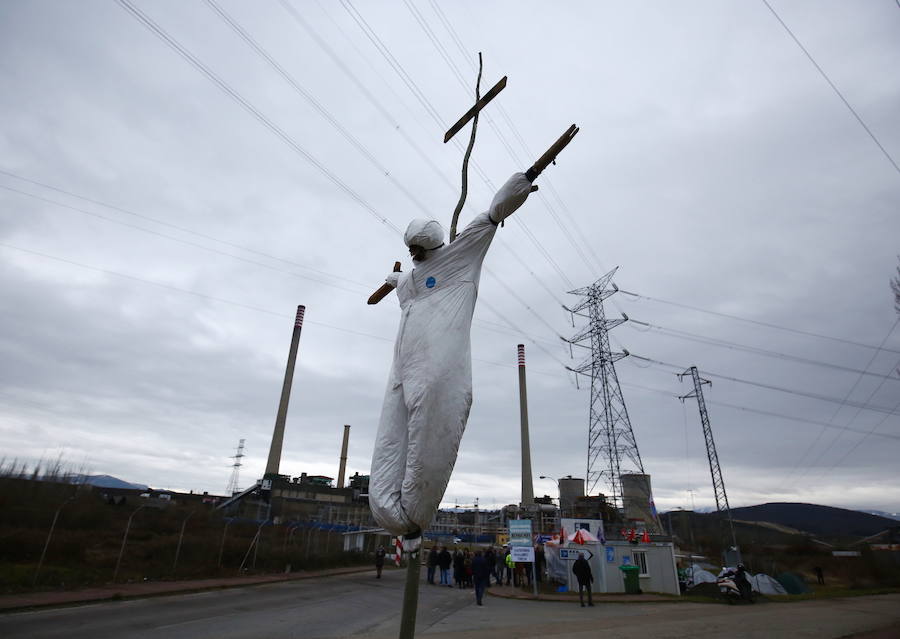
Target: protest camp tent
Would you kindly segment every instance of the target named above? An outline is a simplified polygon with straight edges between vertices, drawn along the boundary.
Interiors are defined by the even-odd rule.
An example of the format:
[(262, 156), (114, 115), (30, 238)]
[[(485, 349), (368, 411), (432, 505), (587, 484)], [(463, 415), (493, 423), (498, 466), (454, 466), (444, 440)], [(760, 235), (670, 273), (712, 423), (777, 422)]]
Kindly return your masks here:
[(784, 587), (775, 579), (765, 574), (761, 573), (753, 576), (748, 575), (748, 580), (750, 581), (753, 591), (763, 594), (770, 595), (781, 595), (788, 594)]
[(687, 574), (690, 580), (690, 585), (695, 585), (703, 583), (716, 583), (717, 579), (713, 573), (703, 569), (698, 564), (694, 564), (687, 569)]
[(811, 591), (803, 579), (803, 578), (795, 573), (787, 572), (783, 572), (778, 575), (776, 579), (784, 588), (788, 594), (803, 594)]
[(600, 541), (597, 537), (585, 529), (578, 529), (576, 532), (568, 536), (568, 540), (577, 544), (595, 543), (599, 543)]

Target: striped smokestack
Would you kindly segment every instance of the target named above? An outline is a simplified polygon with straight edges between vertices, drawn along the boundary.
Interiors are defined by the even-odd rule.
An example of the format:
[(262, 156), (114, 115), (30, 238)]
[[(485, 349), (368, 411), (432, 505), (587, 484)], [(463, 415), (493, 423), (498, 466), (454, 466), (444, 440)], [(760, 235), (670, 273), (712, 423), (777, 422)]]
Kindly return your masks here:
[(279, 473), (280, 462), (282, 451), (286, 418), (289, 403), (299, 340), (306, 306), (298, 305), (297, 310), (281, 396), (268, 458), (264, 477), (274, 476)]
[(520, 407), (521, 447), (522, 462), (521, 467), (522, 476), (521, 483), (521, 506), (527, 506), (533, 504), (534, 500), (531, 464), (527, 404), (526, 378), (525, 365), (525, 345), (520, 343), (517, 347), (518, 353), (518, 364)]

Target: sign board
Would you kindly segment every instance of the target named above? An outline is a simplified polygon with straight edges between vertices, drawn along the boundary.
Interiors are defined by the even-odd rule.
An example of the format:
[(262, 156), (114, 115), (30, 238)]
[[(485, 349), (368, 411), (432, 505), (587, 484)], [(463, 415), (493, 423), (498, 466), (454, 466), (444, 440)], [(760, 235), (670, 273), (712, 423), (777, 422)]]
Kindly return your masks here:
[(589, 560), (593, 558), (593, 553), (586, 548), (559, 548), (559, 559), (575, 561), (579, 558), (580, 554), (584, 554), (585, 559)]
[(615, 563), (615, 548), (610, 546), (606, 548), (606, 561), (609, 563)]
[(509, 538), (509, 547), (532, 547), (532, 537), (531, 520), (524, 519), (522, 520), (508, 520)]
[(510, 554), (512, 561), (516, 563), (533, 562), (534, 560), (534, 548), (530, 546), (526, 547), (522, 546), (512, 546), (510, 549)]
[(630, 565), (631, 563), (631, 557), (626, 555), (622, 557), (622, 565)]

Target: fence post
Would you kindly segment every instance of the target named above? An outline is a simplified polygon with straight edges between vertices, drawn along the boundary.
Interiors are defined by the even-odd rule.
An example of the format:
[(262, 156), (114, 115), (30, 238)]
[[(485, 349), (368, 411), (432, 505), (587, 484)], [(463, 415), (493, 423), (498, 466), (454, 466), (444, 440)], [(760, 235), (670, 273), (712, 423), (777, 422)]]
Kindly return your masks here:
[(133, 517), (138, 511), (146, 507), (146, 504), (143, 504), (132, 512), (128, 519), (123, 537), (123, 539), (116, 565), (112, 582), (115, 583), (117, 579), (118, 574), (127, 539)]
[(223, 533), (222, 540), (220, 545), (220, 549), (218, 561), (218, 567), (221, 568), (226, 535), (228, 527), (233, 520), (227, 520), (223, 529)]
[(243, 573), (244, 566), (249, 556), (251, 551), (256, 547), (257, 541), (260, 535), (262, 527), (269, 521), (265, 519), (259, 526), (254, 536), (242, 562), (239, 568), (239, 573)]
[(175, 555), (173, 563), (173, 577), (176, 577), (176, 572), (180, 551), (182, 544), (186, 524), (195, 511), (192, 510), (183, 521), (181, 527)]
[(63, 502), (55, 512), (43, 549), (38, 563), (33, 580), (33, 586), (36, 586), (41, 568), (59, 515), (62, 508), (74, 499), (75, 499), (75, 494)]

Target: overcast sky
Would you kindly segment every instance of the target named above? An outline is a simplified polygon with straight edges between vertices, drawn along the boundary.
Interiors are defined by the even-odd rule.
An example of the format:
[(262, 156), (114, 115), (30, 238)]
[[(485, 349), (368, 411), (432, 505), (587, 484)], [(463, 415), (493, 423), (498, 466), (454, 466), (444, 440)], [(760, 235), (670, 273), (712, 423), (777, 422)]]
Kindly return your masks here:
[(5, 0), (0, 12), (0, 457), (31, 462), (61, 458), (71, 467), (165, 488), (223, 493), (238, 440), (246, 439), (242, 487), (263, 475), (297, 304), (307, 305), (280, 470), (336, 476), (343, 424), (352, 424), (348, 471), (367, 474), (399, 316), (395, 295), (372, 307), (364, 303), (398, 259), (411, 268), (400, 232), (413, 217), (434, 217), (449, 227), (468, 129), (445, 145), (442, 132), (471, 106), (479, 50), (484, 54), (483, 91), (507, 74), (510, 83), (480, 119), (463, 224), (487, 208), (494, 191), (512, 172), (524, 170), (574, 121), (582, 132), (537, 182), (542, 188), (500, 229), (487, 258), (472, 332), (474, 405), (444, 505), (501, 505), (519, 500), (519, 425), (516, 344), (526, 343), (534, 493), (557, 495), (554, 482), (536, 477), (586, 476), (589, 391), (563, 368), (577, 364), (560, 338), (577, 332), (561, 305), (579, 302), (566, 292), (590, 284), (615, 266), (619, 292), (606, 302), (607, 316), (632, 318), (611, 332), (612, 347), (633, 353), (616, 364), (637, 444), (659, 508), (715, 506), (696, 400), (677, 400), (693, 388), (674, 374), (694, 364), (712, 383), (703, 390), (732, 507), (779, 500), (900, 511), (900, 332), (889, 286), (900, 251), (900, 159), (900, 8), (894, 0), (770, 2), (776, 12), (870, 130), (866, 130), (764, 2), (492, 2), (268, 0), (264, 2)]

